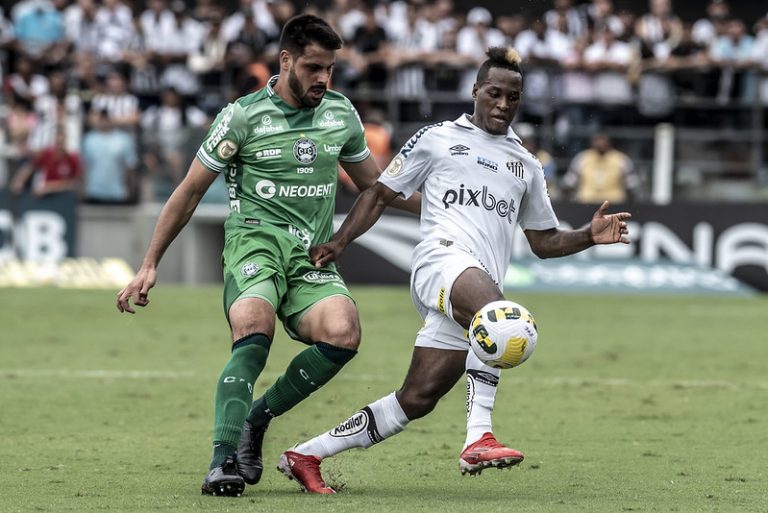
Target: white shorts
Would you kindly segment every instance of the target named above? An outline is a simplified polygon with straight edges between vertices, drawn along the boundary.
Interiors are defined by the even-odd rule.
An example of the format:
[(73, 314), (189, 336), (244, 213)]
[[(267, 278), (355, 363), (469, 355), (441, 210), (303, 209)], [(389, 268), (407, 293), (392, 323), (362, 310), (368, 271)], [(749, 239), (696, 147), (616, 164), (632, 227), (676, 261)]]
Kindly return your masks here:
[(424, 322), (416, 337), (415, 345), (419, 347), (427, 347), (450, 350), (469, 350), (469, 345), (466, 330), (453, 319), (450, 299), (452, 288), (456, 280), (466, 269), (474, 267), (483, 269), (482, 265), (471, 255), (454, 247), (447, 247), (436, 243), (427, 248), (418, 248), (414, 254), (414, 267), (411, 277), (411, 293), (413, 301)]

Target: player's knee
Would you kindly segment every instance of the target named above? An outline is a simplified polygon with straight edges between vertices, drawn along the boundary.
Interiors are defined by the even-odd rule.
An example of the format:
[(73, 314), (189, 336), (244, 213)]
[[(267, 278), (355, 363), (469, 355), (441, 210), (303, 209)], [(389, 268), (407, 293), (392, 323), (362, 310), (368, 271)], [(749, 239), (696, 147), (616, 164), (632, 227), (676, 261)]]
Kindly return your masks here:
[(398, 401), (409, 420), (414, 420), (425, 416), (435, 409), (440, 396), (426, 391), (416, 391), (403, 387), (397, 394)]
[(245, 322), (232, 325), (232, 338), (234, 342), (254, 333), (262, 333), (271, 339), (274, 337), (274, 324), (272, 324), (261, 322)]
[(330, 322), (323, 326), (317, 339), (335, 346), (351, 350), (357, 350), (360, 344), (360, 328), (358, 323), (350, 320)]

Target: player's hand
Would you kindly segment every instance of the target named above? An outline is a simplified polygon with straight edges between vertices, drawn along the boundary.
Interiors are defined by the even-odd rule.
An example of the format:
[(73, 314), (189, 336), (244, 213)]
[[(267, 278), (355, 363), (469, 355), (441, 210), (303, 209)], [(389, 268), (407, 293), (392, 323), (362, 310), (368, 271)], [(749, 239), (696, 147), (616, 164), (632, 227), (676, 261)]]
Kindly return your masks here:
[(325, 266), (329, 263), (337, 260), (344, 248), (342, 244), (334, 241), (329, 241), (329, 242), (310, 248), (310, 259), (317, 269), (321, 268)]
[(611, 244), (619, 242), (626, 244), (630, 243), (630, 239), (627, 237), (628, 231), (626, 220), (631, 218), (630, 212), (623, 212), (612, 214), (605, 214), (609, 206), (609, 201), (604, 201), (595, 213), (590, 224), (590, 232), (592, 239), (595, 244)]
[(131, 305), (131, 300), (135, 306), (146, 307), (150, 302), (148, 296), (149, 290), (155, 285), (157, 277), (156, 269), (146, 269), (142, 268), (128, 285), (117, 294), (117, 309), (121, 312), (127, 312), (133, 314), (136, 312)]

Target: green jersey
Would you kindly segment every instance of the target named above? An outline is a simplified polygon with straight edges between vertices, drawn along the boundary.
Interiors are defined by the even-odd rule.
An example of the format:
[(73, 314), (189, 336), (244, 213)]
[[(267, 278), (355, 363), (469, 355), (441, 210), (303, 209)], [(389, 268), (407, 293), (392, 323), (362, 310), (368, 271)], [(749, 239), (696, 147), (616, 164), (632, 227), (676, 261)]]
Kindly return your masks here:
[(348, 99), (340, 93), (328, 90), (319, 105), (311, 109), (297, 109), (287, 104), (272, 89), (278, 77), (272, 77), (265, 88), (237, 100), (223, 109), (218, 115), (196, 155), (199, 161), (212, 171), (225, 173), (231, 211), (225, 227), (230, 230), (249, 225), (268, 224), (285, 230), (300, 240), (307, 248), (328, 241), (331, 235), (339, 161), (353, 163), (365, 160), (370, 154), (364, 136), (364, 130), (358, 114)]

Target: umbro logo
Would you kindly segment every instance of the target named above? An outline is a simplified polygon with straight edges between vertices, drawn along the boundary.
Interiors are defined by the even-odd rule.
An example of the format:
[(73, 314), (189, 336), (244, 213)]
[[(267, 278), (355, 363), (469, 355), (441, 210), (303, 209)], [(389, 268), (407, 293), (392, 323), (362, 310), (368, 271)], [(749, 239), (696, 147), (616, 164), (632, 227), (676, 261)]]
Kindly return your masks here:
[(449, 148), (451, 156), (464, 155), (468, 155), (469, 153), (470, 148), (466, 146), (461, 144), (457, 144)]

